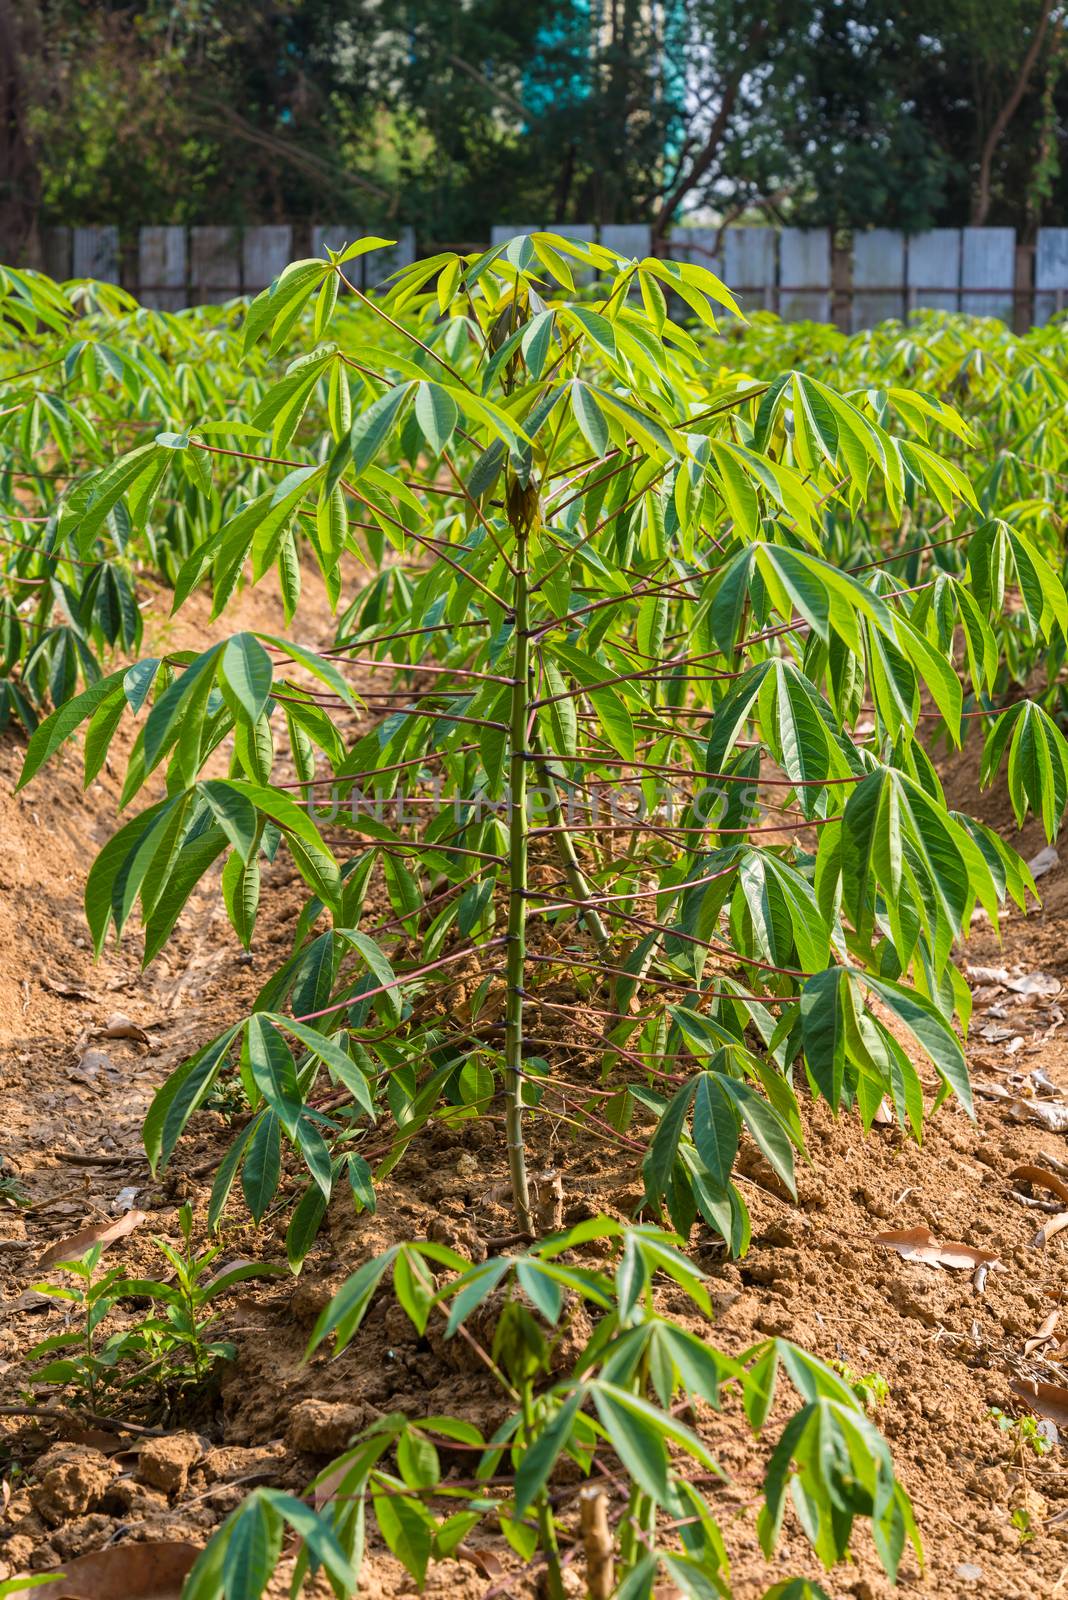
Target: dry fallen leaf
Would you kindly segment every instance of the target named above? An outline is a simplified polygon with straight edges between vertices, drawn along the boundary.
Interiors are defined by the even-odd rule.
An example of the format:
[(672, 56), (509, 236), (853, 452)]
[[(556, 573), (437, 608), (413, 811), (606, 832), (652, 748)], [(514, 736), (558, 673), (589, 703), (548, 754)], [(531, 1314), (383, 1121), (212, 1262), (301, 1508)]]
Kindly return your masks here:
[(961, 1270), (973, 1270), (979, 1266), (996, 1264), (1000, 1266), (996, 1252), (974, 1248), (962, 1243), (939, 1241), (927, 1226), (884, 1232), (874, 1236), (873, 1243), (882, 1247), (894, 1250), (905, 1259), (919, 1261), (932, 1266), (939, 1266)]
[(1068, 1226), (1068, 1211), (1063, 1211), (1051, 1217), (1039, 1230), (1031, 1242), (1033, 1248), (1044, 1248), (1054, 1236)]
[[(52, 1569), (57, 1581), (42, 1586), (17, 1589), (8, 1596), (11, 1600), (90, 1600), (180, 1600), (184, 1580), (200, 1553), (199, 1548), (187, 1542), (167, 1542), (156, 1544), (124, 1544), (66, 1561), (61, 1567)], [(37, 1580), (47, 1575), (37, 1572)]]
[(68, 980), (57, 980), (41, 973), (38, 977), (39, 983), (47, 990), (60, 998), (92, 1002), (97, 998), (91, 992)]
[(966, 969), (968, 975), (978, 983), (1002, 986), (1006, 983), (1008, 976), (1006, 969), (969, 964)]
[(1009, 1116), (1016, 1121), (1032, 1120), (1039, 1123), (1049, 1131), (1056, 1132), (1068, 1132), (1068, 1106), (1061, 1102), (1029, 1101), (1016, 1098), (1008, 1108)]
[(1049, 974), (1041, 972), (1026, 973), (1017, 978), (1010, 977), (1007, 987), (1014, 992), (1028, 996), (1039, 996), (1052, 998), (1060, 994), (1062, 986), (1060, 980)]
[(105, 1051), (91, 1047), (83, 1052), (78, 1063), (79, 1070), (93, 1078), (97, 1078), (101, 1071), (110, 1072), (115, 1072), (114, 1064), (109, 1056)]
[(472, 1547), (462, 1543), (457, 1546), (455, 1554), (458, 1559), (474, 1566), (482, 1576), (491, 1580), (500, 1577), (504, 1570), (502, 1563), (496, 1555), (488, 1549)]
[(1035, 1413), (1053, 1421), (1059, 1429), (1068, 1428), (1068, 1389), (1061, 1385), (1017, 1377), (1010, 1380), (1010, 1388), (1015, 1395), (1024, 1400)]
[(1035, 1350), (1050, 1342), (1059, 1319), (1060, 1313), (1058, 1308), (1050, 1312), (1034, 1335), (1026, 1341), (1023, 1348), (1025, 1357), (1029, 1355)]
[(1015, 1029), (1011, 1027), (1007, 1027), (997, 1023), (989, 1023), (979, 1031), (979, 1035), (985, 1042), (998, 1043), (1018, 1036)]
[(113, 1013), (106, 1021), (104, 1031), (105, 1035), (110, 1038), (129, 1038), (145, 1043), (150, 1042), (148, 1033), (140, 1026), (122, 1013)]
[(1023, 1165), (1010, 1172), (1010, 1181), (1027, 1181), (1033, 1186), (1047, 1189), (1068, 1205), (1068, 1183), (1054, 1174), (1041, 1167), (1033, 1165)]
[(146, 1214), (138, 1210), (131, 1210), (112, 1223), (93, 1226), (54, 1243), (44, 1254), (36, 1264), (39, 1271), (57, 1262), (77, 1260), (96, 1244), (106, 1246), (129, 1234), (146, 1220)]
[(995, 984), (1022, 995), (1053, 997), (1059, 994), (1062, 986), (1058, 979), (1049, 974), (1038, 972), (1010, 974), (1005, 968), (995, 968), (980, 966), (973, 966), (969, 964), (967, 970), (969, 977), (981, 984)]

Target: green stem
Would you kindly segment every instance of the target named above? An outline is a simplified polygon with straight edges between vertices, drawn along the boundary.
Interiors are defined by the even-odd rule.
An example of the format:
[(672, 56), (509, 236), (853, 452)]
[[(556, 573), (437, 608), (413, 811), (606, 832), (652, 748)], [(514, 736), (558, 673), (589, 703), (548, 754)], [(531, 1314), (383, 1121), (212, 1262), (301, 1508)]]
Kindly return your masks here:
[[(566, 1596), (551, 1504), (544, 1488), (534, 1502), (538, 1521), (540, 1541), (547, 1564), (547, 1583), (546, 1588), (548, 1600), (566, 1600)], [(526, 1449), (530, 1449), (537, 1436), (530, 1383), (526, 1382), (523, 1387), (521, 1399)]]
[(530, 652), (528, 586), (528, 545), (525, 528), (517, 527), (514, 590), (514, 666), (510, 723), (509, 819), (509, 887), (506, 978), (507, 990), (505, 1046), (506, 1095), (506, 1136), (513, 1197), (520, 1228), (533, 1234), (522, 1123), (523, 1107), (522, 1039), (525, 960), (528, 824), (526, 798), (527, 775), (526, 748), (530, 693)]
[[(575, 899), (587, 902), (591, 901), (591, 890), (576, 852), (571, 834), (565, 823), (564, 814), (551, 763), (539, 737), (536, 733), (531, 742), (539, 757), (538, 770), (545, 786), (547, 801), (546, 813), (550, 825), (556, 830), (554, 837), (565, 877)], [(589, 903), (580, 914), (591, 934), (601, 957), (607, 960), (611, 950), (610, 939), (605, 923), (595, 905)]]

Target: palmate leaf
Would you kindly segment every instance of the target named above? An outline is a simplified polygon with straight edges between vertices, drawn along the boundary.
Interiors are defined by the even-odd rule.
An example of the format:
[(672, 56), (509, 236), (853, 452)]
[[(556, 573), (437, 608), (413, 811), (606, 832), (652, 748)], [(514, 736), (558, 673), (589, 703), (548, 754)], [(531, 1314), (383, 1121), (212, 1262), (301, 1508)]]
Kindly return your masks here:
[[(986, 861), (964, 829), (909, 776), (883, 767), (860, 782), (847, 802), (843, 815), (839, 860), (844, 906), (861, 938), (868, 938), (876, 911), (876, 887), (882, 887), (885, 909), (902, 967), (909, 963), (920, 923), (930, 929), (935, 961), (945, 960), (953, 941), (966, 925), (977, 896), (996, 923), (999, 891)], [(919, 919), (907, 924), (902, 914), (904, 905), (914, 905)]]
[(270, 326), (287, 312), (300, 305), (313, 293), (322, 281), (327, 270), (326, 264), (318, 259), (292, 262), (277, 279), (254, 299), (246, 316), (243, 331), (243, 348), (246, 353)]
[(1008, 788), (1017, 822), (1021, 828), (1029, 808), (1040, 818), (1048, 840), (1055, 839), (1068, 804), (1068, 741), (1042, 707), (1030, 701), (1021, 701), (1004, 712), (991, 729), (983, 759), (981, 777), (984, 784), (989, 784), (1000, 765), (1008, 743)]
[(802, 992), (800, 1008), (805, 1061), (812, 1081), (834, 1110), (841, 1104), (847, 1068), (851, 1068), (877, 1086), (877, 1100), (888, 1094), (916, 1129), (923, 1115), (914, 1070), (897, 1043), (877, 1019), (864, 1017), (865, 992), (870, 990), (932, 1063), (945, 1085), (955, 1093), (970, 1116), (974, 1114), (971, 1090), (963, 1049), (949, 1022), (929, 999), (904, 985), (847, 967), (836, 967), (808, 977)]
[(315, 1057), (323, 1061), (333, 1075), (349, 1088), (358, 1105), (373, 1119), (375, 1110), (367, 1078), (350, 1056), (331, 1039), (295, 1019), (282, 1016), (275, 1016), (270, 1019), (276, 1026), (289, 1032)]

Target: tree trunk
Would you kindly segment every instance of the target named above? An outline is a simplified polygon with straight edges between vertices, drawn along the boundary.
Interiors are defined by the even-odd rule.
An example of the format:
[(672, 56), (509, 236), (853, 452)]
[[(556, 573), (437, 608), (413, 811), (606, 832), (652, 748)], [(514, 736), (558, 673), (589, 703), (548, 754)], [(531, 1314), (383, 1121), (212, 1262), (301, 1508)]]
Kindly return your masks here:
[(36, 163), (27, 137), (29, 75), (26, 61), (39, 53), (40, 25), (36, 4), (31, 0), (0, 0), (0, 258), (37, 265), (36, 223), (39, 200), (39, 178)]
[(1023, 98), (1040, 53), (1049, 21), (1053, 0), (1042, 0), (1039, 19), (1013, 88), (997, 114), (984, 142), (981, 155), (971, 219), (972, 226), (984, 226), (990, 210), (993, 161), (1002, 139)]

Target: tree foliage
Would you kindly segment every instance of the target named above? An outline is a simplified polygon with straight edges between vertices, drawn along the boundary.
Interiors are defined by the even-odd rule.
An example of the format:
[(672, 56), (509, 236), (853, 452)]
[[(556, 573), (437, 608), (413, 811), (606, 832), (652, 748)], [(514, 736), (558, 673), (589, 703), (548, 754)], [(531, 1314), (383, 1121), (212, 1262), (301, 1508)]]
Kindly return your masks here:
[(1047, 0), (963, 0), (902, 6), (882, 0), (672, 0), (661, 6), (618, 0), (611, 7), (552, 0), (518, 10), (497, 0), (295, 0), (292, 4), (249, 7), (216, 0), (181, 7), (119, 0), (87, 9), (68, 0), (3, 0), (0, 21), (12, 43), (10, 167), (16, 180), (6, 238), (17, 249), (33, 219), (64, 222), (253, 221), (353, 216), (378, 229), (394, 218), (415, 223), (423, 241), (485, 239), (494, 221), (651, 221), (662, 235), (678, 214), (708, 205), (731, 217), (752, 211), (808, 225), (925, 227), (972, 222), (1012, 223), (1022, 230), (1065, 221), (1068, 192), (1060, 167), (1058, 130), (1066, 116), (1062, 8)]

